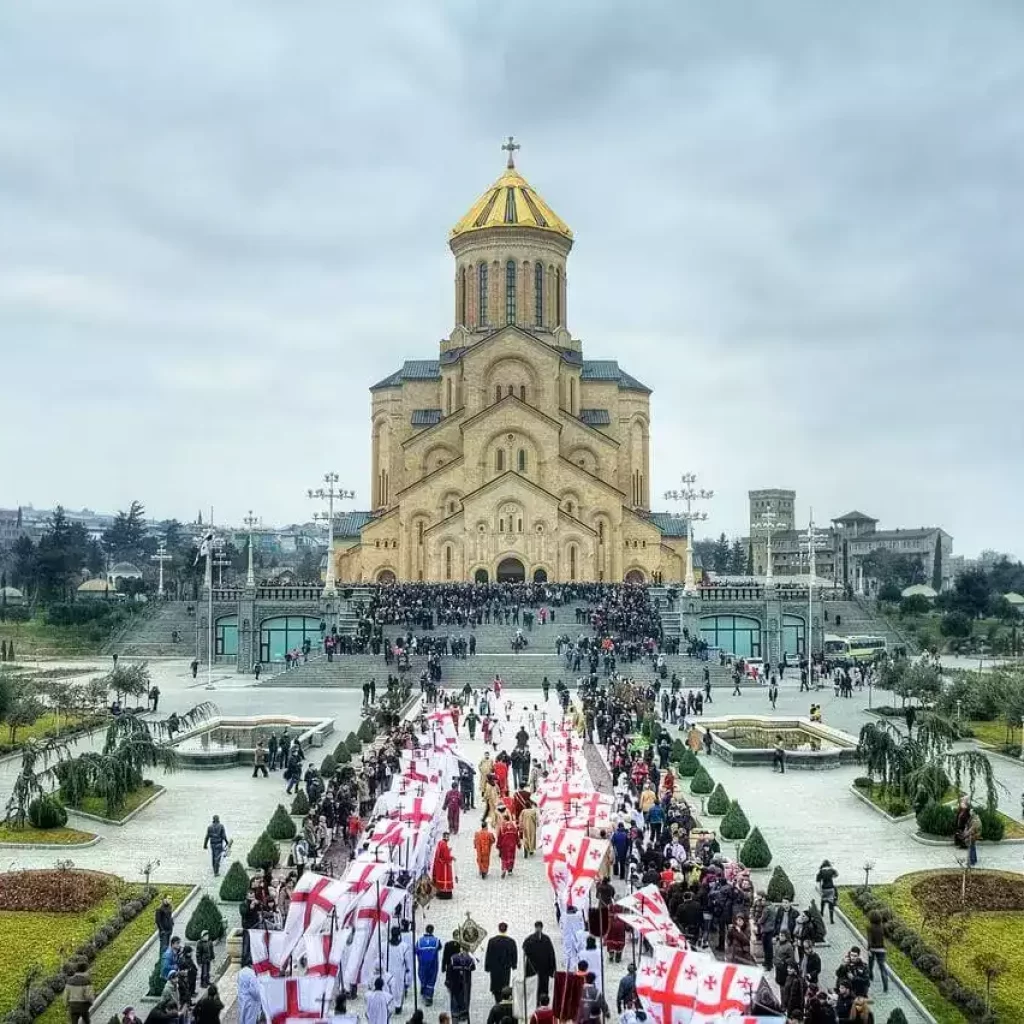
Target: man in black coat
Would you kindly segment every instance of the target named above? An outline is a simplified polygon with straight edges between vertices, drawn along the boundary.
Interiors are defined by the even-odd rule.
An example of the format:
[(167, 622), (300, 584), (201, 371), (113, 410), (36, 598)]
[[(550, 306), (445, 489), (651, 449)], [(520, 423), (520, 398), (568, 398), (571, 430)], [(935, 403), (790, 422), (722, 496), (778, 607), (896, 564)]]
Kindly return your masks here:
[(534, 933), (527, 937), (523, 943), (525, 978), (537, 976), (537, 997), (549, 995), (550, 982), (556, 971), (556, 954), (552, 941), (543, 930), (543, 922), (536, 920)]
[(484, 970), (490, 975), (490, 990), (496, 1003), (500, 1000), (502, 992), (509, 987), (512, 971), (518, 966), (518, 949), (514, 940), (507, 935), (508, 926), (504, 921), (498, 924), (498, 933), (488, 941), (485, 953)]
[(165, 897), (161, 902), (155, 913), (155, 923), (159, 938), (159, 950), (161, 955), (169, 945), (174, 926), (173, 912), (170, 897)]

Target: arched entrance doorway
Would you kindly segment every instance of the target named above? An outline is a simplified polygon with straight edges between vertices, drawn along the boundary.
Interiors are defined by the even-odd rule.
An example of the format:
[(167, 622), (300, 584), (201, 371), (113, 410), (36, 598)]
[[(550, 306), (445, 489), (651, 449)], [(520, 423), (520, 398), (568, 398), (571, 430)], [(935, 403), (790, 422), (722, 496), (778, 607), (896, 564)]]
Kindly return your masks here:
[(761, 622), (753, 617), (734, 615), (719, 615), (717, 616), (702, 616), (700, 620), (700, 630), (702, 638), (712, 647), (718, 647), (737, 657), (761, 657)]
[(624, 576), (624, 582), (628, 584), (642, 584), (646, 581), (643, 572), (638, 569), (632, 569)]
[(489, 582), (489, 575), (487, 569), (483, 568), (478, 568), (474, 574), (474, 583), (485, 584)]
[(389, 569), (384, 569), (379, 572), (377, 578), (377, 583), (385, 585), (390, 585), (396, 583), (396, 577), (394, 572)]
[(510, 557), (502, 560), (497, 567), (496, 577), (498, 582), (522, 582), (525, 578), (525, 568), (522, 562), (518, 558)]
[(542, 568), (537, 568), (533, 574), (533, 582), (538, 583), (546, 583), (548, 578), (546, 570)]

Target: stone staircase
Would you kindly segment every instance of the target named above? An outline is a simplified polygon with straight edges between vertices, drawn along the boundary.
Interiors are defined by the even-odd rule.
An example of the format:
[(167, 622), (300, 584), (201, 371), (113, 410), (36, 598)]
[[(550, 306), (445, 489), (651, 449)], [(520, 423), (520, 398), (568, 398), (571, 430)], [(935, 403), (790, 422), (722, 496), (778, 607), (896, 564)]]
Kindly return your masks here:
[[(825, 603), (824, 608), (828, 615), (828, 622), (824, 623), (825, 632), (841, 636), (860, 634), (885, 636), (890, 650), (896, 646), (903, 645), (912, 654), (919, 653), (915, 642), (888, 620), (876, 612), (867, 598), (856, 598), (852, 600), (830, 600)], [(840, 625), (836, 625), (836, 615), (840, 616)]]
[[(168, 657), (192, 657), (196, 649), (196, 616), (188, 614), (188, 607), (196, 604), (183, 601), (167, 601), (150, 605), (152, 610), (143, 618), (134, 620), (125, 632), (112, 638), (105, 646), (105, 652), (131, 658)], [(171, 636), (176, 629), (179, 635), (179, 641), (174, 643)]]

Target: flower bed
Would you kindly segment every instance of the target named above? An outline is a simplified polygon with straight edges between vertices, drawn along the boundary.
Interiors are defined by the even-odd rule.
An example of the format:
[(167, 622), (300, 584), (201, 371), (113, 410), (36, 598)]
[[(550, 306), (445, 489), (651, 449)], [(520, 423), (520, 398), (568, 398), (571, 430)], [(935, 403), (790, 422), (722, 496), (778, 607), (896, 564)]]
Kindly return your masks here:
[(961, 888), (965, 881), (962, 872), (945, 870), (917, 872), (900, 877), (891, 885), (873, 887), (869, 890), (844, 888), (840, 892), (840, 906), (860, 929), (865, 929), (867, 912), (878, 908), (886, 917), (889, 958), (894, 969), (941, 1024), (984, 1020), (985, 968), (996, 963), (1004, 969), (992, 982), (992, 1002), (1001, 1024), (1023, 1024), (1024, 1012), (1018, 997), (1024, 986), (1024, 878), (1010, 873), (974, 869), (966, 877), (966, 911), (961, 909)]
[[(62, 995), (65, 979), (70, 972), (69, 958), (79, 955), (87, 960), (94, 987), (98, 994), (154, 932), (152, 900), (165, 891), (177, 905), (191, 892), (191, 886), (170, 886), (159, 890), (124, 883), (116, 877), (93, 872), (56, 870), (0, 874), (0, 907), (23, 906), (27, 899), (36, 909), (0, 909), (0, 947), (5, 953), (0, 959), (0, 1012), (23, 1023), (34, 1018), (48, 1024), (58, 1024), (67, 1018)], [(27, 965), (38, 965), (42, 971), (29, 996), (31, 1011), (25, 1016), (14, 1009), (20, 999)]]

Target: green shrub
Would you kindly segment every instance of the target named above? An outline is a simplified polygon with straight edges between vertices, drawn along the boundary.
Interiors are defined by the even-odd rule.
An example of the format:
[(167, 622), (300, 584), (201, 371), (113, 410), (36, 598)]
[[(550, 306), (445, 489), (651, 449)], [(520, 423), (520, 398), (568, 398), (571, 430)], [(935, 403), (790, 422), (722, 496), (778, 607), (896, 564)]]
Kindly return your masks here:
[(355, 755), (360, 753), (363, 745), (362, 741), (359, 738), (354, 732), (350, 732), (344, 742), (350, 754)]
[(148, 992), (149, 996), (161, 996), (165, 983), (165, 979), (162, 977), (160, 960), (158, 959), (149, 977)]
[(348, 751), (344, 741), (340, 741), (336, 746), (333, 751), (332, 755), (337, 763), (339, 759), (342, 751)]
[(854, 788), (870, 791), (874, 789), (874, 782), (870, 777), (862, 776), (863, 777), (858, 777), (853, 780), (853, 784)]
[(361, 724), (357, 731), (357, 735), (364, 743), (368, 743), (372, 742), (376, 734), (376, 728), (371, 717), (367, 717)]
[(250, 868), (263, 870), (267, 868), (273, 868), (278, 865), (280, 858), (280, 852), (278, 844), (264, 831), (256, 841), (247, 856), (247, 863)]
[(345, 765), (350, 763), (352, 759), (352, 755), (346, 747), (340, 745), (335, 757), (336, 765)]
[(68, 817), (67, 812), (57, 797), (52, 795), (45, 795), (33, 799), (29, 805), (28, 812), (28, 819), (30, 824), (37, 829), (50, 829), (63, 827), (67, 823)]
[(1000, 841), (1004, 838), (1005, 830), (1005, 820), (995, 811), (990, 811), (985, 808), (976, 808), (977, 813), (982, 825), (981, 839), (991, 841)]
[(699, 761), (696, 754), (688, 747), (678, 761), (678, 771), (680, 776), (688, 778), (693, 777), (700, 767)]
[(916, 818), (920, 831), (928, 835), (943, 836), (953, 836), (955, 829), (956, 810), (950, 806), (932, 801), (919, 811)]
[(901, 1008), (897, 1008), (892, 1010), (887, 1019), (886, 1024), (908, 1024), (907, 1018)]
[(722, 837), (729, 840), (736, 840), (745, 839), (750, 831), (750, 824), (738, 801), (731, 801), (727, 811), (720, 824), (719, 832)]
[(670, 761), (674, 763), (679, 763), (683, 758), (687, 749), (688, 749), (681, 739), (677, 737), (672, 742), (670, 753)]
[(793, 900), (795, 893), (794, 888), (786, 873), (781, 866), (776, 866), (766, 890), (767, 899), (772, 902), (781, 902), (786, 899)]
[(326, 780), (332, 779), (338, 764), (335, 759), (330, 753), (324, 757), (320, 767), (320, 775)]
[(278, 804), (267, 826), (266, 832), (273, 840), (290, 840), (295, 837), (297, 830), (294, 821), (282, 804)]
[(209, 937), (212, 941), (216, 941), (223, 937), (226, 932), (226, 923), (218, 907), (210, 897), (204, 894), (200, 899), (186, 926), (185, 933), (186, 939), (192, 942), (198, 941), (201, 937), (204, 930), (209, 932)]
[(245, 896), (250, 884), (249, 876), (241, 862), (236, 860), (231, 865), (224, 877), (219, 890), (219, 897), (226, 902), (240, 902)]
[(821, 942), (825, 940), (826, 934), (826, 925), (816, 902), (812, 900), (809, 905), (806, 912), (808, 917), (807, 929), (804, 933), (804, 937), (810, 936), (816, 942)]
[(887, 796), (883, 801), (883, 810), (892, 817), (901, 817), (907, 814), (912, 809), (909, 803), (901, 794), (893, 794)]
[(754, 827), (742, 847), (740, 854), (740, 861), (743, 866), (750, 869), (759, 869), (768, 867), (771, 863), (772, 855), (768, 846), (759, 829)]
[(297, 816), (303, 817), (309, 813), (310, 807), (308, 797), (304, 789), (299, 788), (296, 793), (291, 806), (291, 814)]
[(712, 793), (714, 787), (714, 783), (709, 773), (705, 770), (703, 766), (699, 766), (697, 771), (692, 778), (690, 784), (690, 792), (697, 795), (706, 795)]
[(706, 803), (706, 813), (713, 815), (724, 815), (729, 810), (730, 804), (730, 800), (723, 785), (718, 783)]

